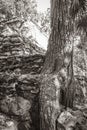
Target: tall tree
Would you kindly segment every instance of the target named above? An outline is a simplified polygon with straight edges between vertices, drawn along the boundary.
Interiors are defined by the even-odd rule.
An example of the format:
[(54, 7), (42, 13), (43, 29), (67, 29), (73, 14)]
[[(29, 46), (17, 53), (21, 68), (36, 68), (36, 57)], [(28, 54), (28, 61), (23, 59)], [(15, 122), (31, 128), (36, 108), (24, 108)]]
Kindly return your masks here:
[(70, 36), (74, 36), (71, 34), (75, 33), (76, 29), (75, 28), (75, 23), (80, 20), (81, 21), (83, 21), (85, 22), (82, 24), (80, 24), (81, 22), (77, 24), (79, 27), (79, 24), (81, 28), (83, 24), (84, 27), (84, 23), (86, 24), (86, 23), (83, 18), (83, 20), (82, 20), (83, 12), (84, 11), (86, 11), (86, 0), (69, 0), (71, 1), (63, 0), (51, 0), (51, 34), (49, 40), (48, 48), (47, 49), (46, 58), (43, 70), (43, 72), (50, 73), (54, 71), (54, 70), (57, 71), (61, 69), (59, 68), (63, 67), (60, 65), (63, 65), (63, 58), (62, 60), (63, 56), (61, 50), (63, 50), (66, 45), (67, 39), (67, 37), (69, 41), (70, 40)]
[(53, 1), (51, 0), (51, 34), (49, 39), (48, 50), (47, 48), (46, 58), (43, 70), (43, 72), (50, 73), (54, 71), (56, 71), (60, 70), (61, 66), (62, 68), (63, 62), (63, 56), (64, 56), (62, 52), (61, 53), (61, 49), (62, 51), (65, 45), (65, 36), (66, 38), (65, 34), (66, 34), (65, 30), (66, 32), (65, 27), (65, 22), (67, 19), (66, 20), (67, 16), (68, 12), (67, 12), (68, 10), (66, 9), (69, 9), (64, 6), (67, 4), (65, 1), (61, 0), (62, 1), (56, 0)]
[[(67, 0), (51, 0), (51, 34), (49, 38), (49, 41), (46, 56), (45, 63), (42, 72), (43, 73), (50, 75), (48, 74), (58, 74), (62, 75), (62, 80), (67, 80), (67, 84), (65, 86), (65, 87), (70, 85), (72, 82), (73, 69), (71, 69), (72, 67), (71, 60), (73, 63), (72, 54), (73, 54), (72, 47), (68, 52), (66, 46), (69, 41), (70, 35), (73, 30), (73, 27), (71, 26), (72, 21), (70, 21), (69, 10), (71, 2)], [(60, 112), (60, 106), (59, 102), (60, 94), (60, 84), (58, 80), (58, 77), (55, 77), (54, 83), (54, 87), (52, 86), (52, 84), (47, 86), (45, 85), (41, 87), (41, 129), (44, 130), (55, 130), (56, 128), (56, 120), (58, 113), (59, 110)], [(47, 81), (46, 79), (44, 84), (48, 82), (48, 83), (52, 81), (54, 79), (50, 78)], [(48, 94), (49, 96), (49, 91), (53, 92), (52, 93), (51, 98), (48, 98), (50, 97), (46, 95)], [(68, 100), (68, 105), (71, 106), (72, 104), (70, 100), (70, 104)], [(65, 99), (64, 104), (66, 103), (67, 104), (66, 100)], [(47, 117), (48, 118), (44, 117), (47, 113)], [(68, 75), (68, 79), (66, 78)], [(68, 68), (69, 72), (67, 70)], [(64, 81), (65, 83), (66, 83), (66, 81)], [(54, 88), (54, 90), (52, 89)], [(54, 95), (54, 99), (53, 97)], [(46, 98), (47, 96), (47, 100)]]
[[(69, 11), (71, 6), (71, 1), (63, 0), (54, 0), (56, 1), (51, 1), (51, 34), (49, 39), (48, 50), (47, 48), (46, 58), (43, 70), (42, 72), (45, 73), (49, 73), (47, 74), (54, 73), (52, 74), (57, 73), (55, 74), (61, 73), (61, 74), (65, 81), (65, 89), (67, 89), (66, 94), (66, 98), (64, 102), (64, 106), (65, 105), (69, 107), (72, 107), (73, 105), (73, 92), (71, 92), (72, 96), (72, 100), (70, 97), (71, 97), (68, 92), (71, 90), (71, 87), (73, 83), (73, 45), (71, 43), (73, 39), (74, 38), (70, 38), (75, 36), (73, 34), (74, 32), (74, 22), (71, 18)], [(72, 49), (69, 49), (69, 45), (70, 47)], [(63, 76), (66, 75), (65, 77)], [(68, 101), (67, 99), (68, 97)]]
[[(46, 56), (45, 63), (43, 68), (42, 73), (49, 73), (47, 74), (54, 73), (61, 73), (62, 70), (64, 70), (62, 74), (63, 76), (65, 72), (66, 73), (67, 79), (67, 81), (65, 77), (66, 82), (65, 85), (65, 89), (67, 88), (66, 94), (65, 94), (67, 98), (65, 100), (66, 104), (65, 102), (66, 107), (72, 107), (73, 105), (73, 101), (74, 100), (68, 97), (71, 97), (71, 94), (72, 92), (72, 97), (73, 99), (74, 94), (73, 96), (73, 90), (71, 93), (70, 92), (72, 84), (74, 85), (74, 81), (73, 64), (73, 60), (74, 42), (75, 37), (77, 34), (77, 27), (79, 28), (83, 28), (83, 30), (87, 30), (86, 29), (84, 26), (84, 22), (82, 21), (86, 21), (86, 15), (82, 17), (83, 14), (86, 9), (86, 0), (80, 1), (82, 0), (67, 1), (69, 0), (57, 0), (53, 1), (51, 0), (51, 34), (49, 40)], [(85, 23), (86, 25), (86, 22)]]
[[(58, 105), (60, 105), (59, 101), (60, 95), (60, 82), (58, 78), (62, 77), (62, 83), (64, 80), (64, 85), (63, 83), (65, 93), (63, 98), (62, 103), (65, 107), (73, 107), (74, 89), (75, 84), (74, 80), (73, 65), (73, 54), (74, 46), (72, 43), (74, 42), (74, 38), (76, 34), (76, 23), (78, 19), (77, 16), (78, 15), (84, 11), (85, 11), (85, 0), (83, 0), (83, 2), (80, 0), (69, 0), (71, 1), (65, 0), (51, 0), (51, 34), (49, 38), (49, 41), (46, 56), (45, 63), (42, 72), (43, 74), (47, 74), (48, 76), (47, 75), (43, 81), (42, 80), (41, 95), (41, 129), (44, 130), (56, 130), (56, 121), (58, 113)], [(50, 78), (54, 75), (52, 74), (59, 75), (59, 77), (57, 76), (54, 81), (54, 89), (56, 90), (53, 90), (53, 86), (51, 83), (53, 79), (52, 78)], [(49, 90), (52, 94), (53, 95), (50, 95), (51, 98), (49, 98)], [(65, 130), (61, 125), (60, 128), (61, 130)], [(55, 95), (55, 96), (54, 100), (52, 97)], [(51, 77), (50, 76), (48, 75), (51, 75)], [(56, 113), (55, 111), (56, 109)]]

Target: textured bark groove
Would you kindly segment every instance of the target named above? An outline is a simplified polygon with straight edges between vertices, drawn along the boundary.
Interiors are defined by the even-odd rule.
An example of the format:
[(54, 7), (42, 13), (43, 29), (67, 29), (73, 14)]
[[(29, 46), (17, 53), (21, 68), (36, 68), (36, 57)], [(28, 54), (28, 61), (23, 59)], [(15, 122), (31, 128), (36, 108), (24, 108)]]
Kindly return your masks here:
[[(41, 130), (55, 130), (56, 128), (56, 123), (55, 125), (58, 114), (59, 116), (60, 111), (61, 107), (60, 109), (60, 104), (59, 100), (60, 96), (60, 84), (57, 78), (57, 76), (52, 76), (51, 74), (48, 78), (46, 77), (45, 77), (41, 86), (41, 91), (42, 89), (40, 96), (41, 111), (40, 116), (41, 114), (40, 126), (41, 124)], [(49, 85), (48, 87), (46, 86)]]
[[(56, 130), (57, 128), (57, 126), (56, 121), (61, 111), (64, 107), (72, 107), (73, 105), (73, 88), (74, 84), (73, 73), (73, 48), (71, 43), (67, 43), (71, 39), (69, 39), (71, 34), (68, 34), (71, 25), (71, 21), (69, 21), (71, 19), (67, 18), (69, 17), (68, 8), (69, 1), (65, 0), (51, 0), (51, 34), (49, 38), (48, 48), (47, 50), (45, 62), (42, 72), (43, 75), (44, 73), (44, 77), (42, 82), (41, 85), (40, 101), (41, 105), (41, 130)], [(60, 128), (61, 130), (65, 130), (64, 127), (60, 126)], [(65, 24), (67, 23), (68, 25), (66, 26)], [(68, 38), (67, 35), (68, 35), (69, 35)], [(70, 50), (69, 48), (70, 45)], [(62, 95), (61, 93), (62, 90)], [(68, 21), (68, 23), (66, 22)], [(67, 38), (66, 40), (66, 36)], [(51, 92), (51, 96), (50, 94)], [(65, 106), (62, 106), (63, 105)]]

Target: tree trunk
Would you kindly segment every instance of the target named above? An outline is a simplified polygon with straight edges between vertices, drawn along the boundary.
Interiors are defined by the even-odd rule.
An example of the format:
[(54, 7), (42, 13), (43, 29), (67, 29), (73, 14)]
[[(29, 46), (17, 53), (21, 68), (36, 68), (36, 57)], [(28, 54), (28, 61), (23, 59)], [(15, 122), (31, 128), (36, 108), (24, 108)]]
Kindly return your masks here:
[(51, 0), (51, 34), (49, 40), (48, 48), (47, 49), (46, 58), (43, 70), (42, 72), (47, 73), (52, 73), (56, 71), (57, 72), (62, 68), (64, 59), (64, 55), (63, 51), (65, 44), (66, 40), (65, 39), (66, 36), (65, 35), (66, 33), (65, 22), (67, 19), (68, 12), (66, 11), (68, 11), (66, 5), (66, 3), (67, 5), (66, 0)]
[[(59, 115), (62, 108), (61, 104), (67, 107), (73, 107), (73, 92), (72, 90), (74, 78), (73, 80), (73, 56), (72, 45), (71, 43), (67, 44), (67, 41), (69, 42), (70, 35), (69, 33), (68, 41), (67, 38), (69, 32), (69, 28), (71, 28), (71, 21), (68, 20), (71, 20), (67, 17), (69, 17), (68, 8), (69, 10), (69, 2), (66, 0), (51, 0), (51, 34), (49, 38), (49, 42), (47, 50), (45, 62), (42, 72), (43, 75), (44, 73), (44, 77), (41, 84), (40, 97), (41, 110), (40, 114), (41, 118), (40, 123), (40, 129), (43, 130), (57, 130), (57, 128), (59, 128), (58, 130), (64, 130), (64, 127), (62, 126), (56, 127), (56, 121)], [(64, 94), (61, 98), (61, 88), (64, 92)], [(69, 49), (69, 45), (70, 47), (72, 49)], [(60, 102), (61, 99), (62, 99), (61, 103)], [(63, 87), (63, 88), (61, 87), (62, 85)], [(67, 30), (68, 27), (68, 32)], [(67, 23), (67, 27), (66, 25)]]

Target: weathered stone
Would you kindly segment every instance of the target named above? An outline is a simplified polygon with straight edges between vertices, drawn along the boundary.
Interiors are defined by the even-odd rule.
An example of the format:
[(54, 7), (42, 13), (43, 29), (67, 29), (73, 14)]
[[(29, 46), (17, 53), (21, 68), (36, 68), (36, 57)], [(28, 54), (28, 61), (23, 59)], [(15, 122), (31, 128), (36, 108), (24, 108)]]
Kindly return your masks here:
[(69, 108), (68, 109), (63, 111), (57, 119), (57, 129), (59, 130), (59, 129), (61, 125), (64, 129), (61, 128), (61, 130), (86, 130), (87, 128), (87, 120), (84, 116), (82, 111), (78, 110), (73, 110)]
[[(27, 47), (23, 40), (19, 35), (8, 27), (7, 29), (6, 27), (6, 32), (4, 29), (2, 34), (0, 34), (0, 108), (1, 112), (6, 114), (12, 119), (16, 120), (17, 122), (17, 129), (16, 128), (16, 124), (14, 128), (14, 122), (11, 127), (6, 127), (0, 130), (30, 130), (30, 129), (35, 130), (39, 130), (39, 85), (38, 76), (34, 76), (35, 73), (35, 75), (40, 74), (41, 71), (43, 66), (44, 60), (44, 55), (43, 55), (45, 51), (36, 45), (32, 43), (29, 42)], [(9, 121), (8, 124), (10, 124)]]
[(0, 130), (18, 130), (17, 126), (17, 122), (16, 121), (11, 119), (5, 115), (0, 113)]
[(18, 97), (8, 97), (8, 95), (5, 99), (1, 100), (0, 107), (1, 111), (3, 111), (3, 112), (8, 114), (11, 115), (17, 116), (20, 117), (21, 120), (30, 120), (30, 117), (29, 112), (31, 108), (31, 103), (27, 100), (21, 97), (16, 96)]
[(31, 74), (29, 73), (33, 74), (37, 74), (40, 73), (43, 66), (44, 60), (44, 56), (40, 55), (28, 56), (30, 57), (26, 56), (17, 56), (19, 57), (12, 56), (14, 57), (11, 56), (10, 58), (9, 54), (8, 52), (8, 56), (9, 56), (8, 58), (4, 57), (0, 58), (0, 72), (11, 71), (9, 72), (16, 70), (16, 69), (20, 69), (21, 73), (24, 74), (29, 74), (27, 73)]

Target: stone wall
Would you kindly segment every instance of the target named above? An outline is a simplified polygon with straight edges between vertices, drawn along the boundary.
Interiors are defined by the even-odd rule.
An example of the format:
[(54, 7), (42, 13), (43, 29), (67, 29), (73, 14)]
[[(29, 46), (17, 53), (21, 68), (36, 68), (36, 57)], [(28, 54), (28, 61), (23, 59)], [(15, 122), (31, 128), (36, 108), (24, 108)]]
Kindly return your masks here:
[(34, 51), (33, 49), (34, 55), (26, 54), (26, 50), (22, 40), (18, 35), (7, 35), (9, 36), (0, 35), (0, 130), (39, 130), (39, 123), (40, 125), (39, 118), (39, 84), (40, 86), (39, 79), (39, 75), (43, 66), (44, 60), (44, 55), (41, 54), (41, 52), (35, 53), (35, 49)]

